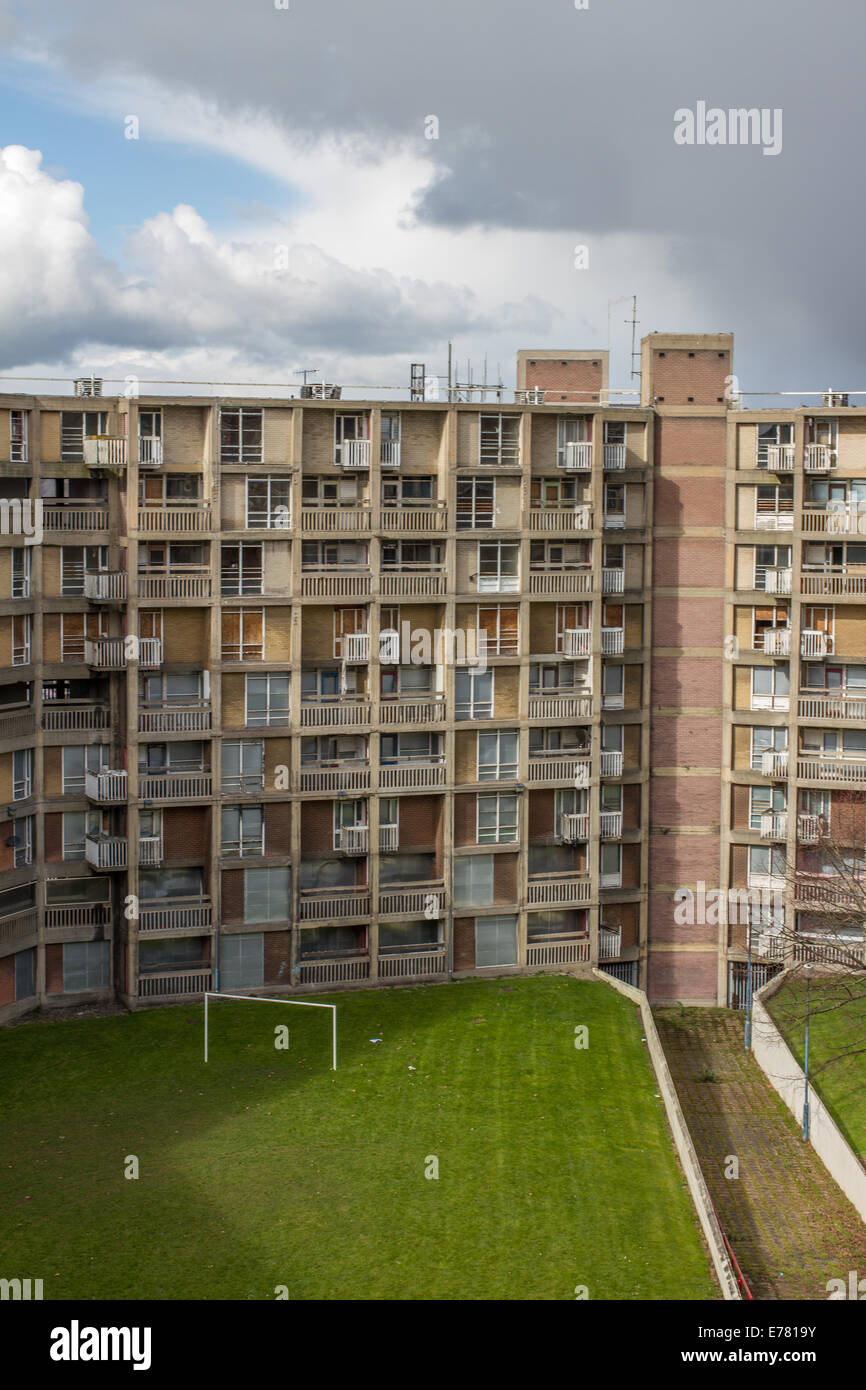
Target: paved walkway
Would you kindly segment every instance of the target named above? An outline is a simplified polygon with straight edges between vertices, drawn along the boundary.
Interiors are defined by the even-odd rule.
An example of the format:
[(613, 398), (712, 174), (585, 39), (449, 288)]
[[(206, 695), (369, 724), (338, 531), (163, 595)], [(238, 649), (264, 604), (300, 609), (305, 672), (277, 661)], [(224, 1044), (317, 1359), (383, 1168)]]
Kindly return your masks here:
[[(826, 1282), (833, 1277), (847, 1280), (850, 1269), (866, 1278), (866, 1227), (809, 1145), (802, 1142), (798, 1125), (743, 1045), (743, 1015), (726, 1009), (655, 1010), (658, 1030), (717, 1213), (755, 1299), (827, 1300)], [(739, 1180), (725, 1178), (725, 1164), (728, 1154), (739, 1158)], [(718, 1082), (700, 1080), (706, 1068), (717, 1074)]]

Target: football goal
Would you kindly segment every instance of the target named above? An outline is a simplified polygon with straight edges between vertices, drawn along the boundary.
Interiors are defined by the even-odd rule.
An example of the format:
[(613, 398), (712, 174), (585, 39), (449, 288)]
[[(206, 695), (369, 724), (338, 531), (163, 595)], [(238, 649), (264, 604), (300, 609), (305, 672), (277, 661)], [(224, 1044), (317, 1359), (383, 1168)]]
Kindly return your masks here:
[(333, 1004), (317, 1003), (309, 1001), (295, 1001), (284, 999), (265, 998), (260, 996), (226, 994), (218, 992), (204, 992), (204, 1062), (208, 1063), (209, 1025), (209, 999), (229, 999), (247, 1002), (266, 1002), (301, 1007), (310, 1007), (322, 1009), (330, 1009), (332, 1013), (332, 1070), (337, 1070), (337, 1006)]

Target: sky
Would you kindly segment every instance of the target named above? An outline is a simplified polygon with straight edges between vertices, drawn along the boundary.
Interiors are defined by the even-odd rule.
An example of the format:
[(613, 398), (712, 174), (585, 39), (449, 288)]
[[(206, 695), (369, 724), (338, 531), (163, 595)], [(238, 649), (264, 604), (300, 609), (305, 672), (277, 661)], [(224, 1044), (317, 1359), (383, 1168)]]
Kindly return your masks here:
[[(293, 383), (303, 368), (347, 386), (406, 389), (411, 361), (444, 374), (449, 340), (463, 376), (468, 361), (513, 386), (518, 348), (612, 348), (611, 383), (633, 390), (630, 297), (637, 295), (638, 332), (733, 332), (739, 388), (763, 405), (758, 393), (866, 390), (863, 269), (866, 7), (858, 0), (733, 0), (721, 7), (690, 0), (414, 0), (150, 0), (147, 6), (78, 0), (60, 6), (0, 0), (0, 375), (4, 390), (92, 372), (116, 380)], [(776, 144), (678, 143), (679, 113), (700, 109), (758, 108), (775, 122)]]

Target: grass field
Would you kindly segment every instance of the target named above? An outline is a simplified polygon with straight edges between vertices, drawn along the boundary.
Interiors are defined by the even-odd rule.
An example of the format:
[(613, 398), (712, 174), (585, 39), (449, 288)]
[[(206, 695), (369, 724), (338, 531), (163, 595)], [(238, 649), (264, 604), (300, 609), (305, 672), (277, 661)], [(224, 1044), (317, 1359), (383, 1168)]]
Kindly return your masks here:
[[(223, 1001), (213, 1006), (210, 1063), (202, 1064), (202, 1007), (168, 1008), (126, 1016), (28, 1024), (0, 1033), (0, 1094), (4, 1095), (0, 1156), (5, 1215), (0, 1227), (0, 1274), (44, 1279), (45, 1298), (272, 1299), (281, 1284), (293, 1299), (574, 1299), (576, 1285), (586, 1285), (590, 1299), (717, 1298), (684, 1179), (677, 1164), (634, 1006), (605, 984), (553, 976), (338, 994), (339, 1069), (330, 1072), (330, 1012)], [(274, 1050), (274, 1029), (281, 1023), (290, 1028), (289, 1051)], [(139, 1179), (123, 1177), (128, 1154), (139, 1159)], [(576, 1025), (588, 1027), (588, 1048), (574, 1048)], [(430, 1155), (438, 1158), (439, 1179), (424, 1178)]]
[[(866, 981), (860, 980), (862, 996), (825, 1012), (820, 1011), (841, 997), (838, 984), (831, 979), (817, 977), (810, 985), (810, 1067), (816, 1089), (855, 1152), (866, 1162), (866, 1049), (866, 985)], [(799, 979), (788, 983), (768, 1001), (769, 1012), (801, 1066), (804, 1062), (805, 1014), (806, 982)]]

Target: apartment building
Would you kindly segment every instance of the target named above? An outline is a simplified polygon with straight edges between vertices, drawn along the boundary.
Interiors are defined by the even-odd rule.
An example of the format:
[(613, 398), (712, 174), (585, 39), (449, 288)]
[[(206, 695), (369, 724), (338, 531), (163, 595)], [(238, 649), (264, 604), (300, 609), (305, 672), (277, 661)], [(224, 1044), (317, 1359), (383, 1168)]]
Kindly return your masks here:
[[(749, 935), (767, 970), (778, 962), (776, 922), (678, 924), (674, 894), (684, 885), (751, 887), (783, 877), (781, 856), (811, 855), (819, 889), (821, 830), (799, 849), (797, 835), (840, 820), (834, 797), (854, 783), (866, 695), (858, 703), (860, 607), (866, 587), (857, 541), (819, 527), (857, 516), (866, 414), (850, 407), (748, 412), (730, 403), (731, 335), (654, 335), (644, 340), (640, 402), (612, 404), (604, 351), (522, 351), (509, 400), (343, 400), (337, 389), (307, 388), (300, 399), (105, 396), (88, 382), (68, 396), (0, 396), (0, 652), (0, 1022), (30, 1010), (117, 998), (131, 1008), (199, 997), (203, 990), (307, 992), (515, 972), (608, 970), (664, 999), (736, 1003)], [(803, 933), (828, 924), (811, 903)]]

